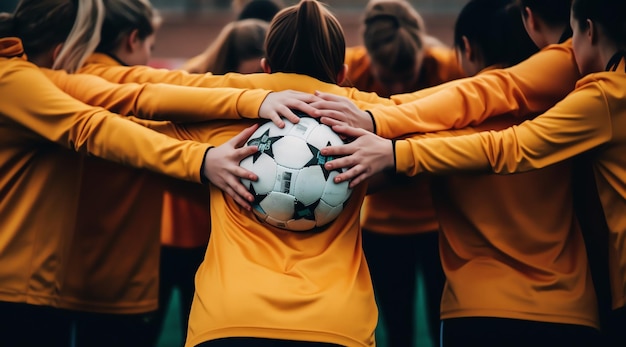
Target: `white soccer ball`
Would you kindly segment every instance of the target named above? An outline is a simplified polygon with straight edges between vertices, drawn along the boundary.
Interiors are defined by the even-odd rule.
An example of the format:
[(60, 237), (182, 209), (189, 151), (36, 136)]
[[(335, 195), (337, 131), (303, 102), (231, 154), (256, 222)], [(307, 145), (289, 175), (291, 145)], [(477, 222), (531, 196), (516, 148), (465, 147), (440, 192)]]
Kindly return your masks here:
[(258, 177), (258, 181), (241, 180), (255, 197), (255, 201), (252, 205), (255, 215), (263, 221), (276, 227), (293, 231), (309, 231), (323, 227), (334, 220), (340, 213), (351, 194), (348, 182), (334, 183), (333, 178), (342, 171), (329, 171), (324, 168), (324, 163), (334, 158), (322, 156), (319, 152), (322, 147), (344, 144), (342, 140), (331, 128), (304, 114), (299, 114), (301, 118), (298, 124), (294, 124), (285, 119), (286, 126), (282, 129), (270, 122), (261, 125), (247, 141), (247, 145), (259, 146), (259, 151), (241, 161), (241, 166), (255, 173)]

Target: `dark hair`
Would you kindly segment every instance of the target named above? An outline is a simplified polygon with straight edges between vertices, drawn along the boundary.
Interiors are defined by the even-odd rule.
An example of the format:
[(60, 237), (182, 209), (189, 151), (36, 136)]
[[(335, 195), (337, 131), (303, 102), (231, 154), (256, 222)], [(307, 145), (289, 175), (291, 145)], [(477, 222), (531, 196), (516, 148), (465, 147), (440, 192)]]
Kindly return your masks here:
[(237, 20), (250, 19), (259, 19), (268, 22), (270, 22), (277, 13), (281, 10), (283, 6), (277, 2), (273, 0), (252, 0), (251, 2), (247, 3), (239, 13), (237, 19)]
[(523, 11), (525, 7), (530, 8), (533, 12), (535, 14), (545, 21), (547, 25), (554, 27), (558, 26), (567, 25), (569, 28), (569, 18), (572, 0), (517, 0), (521, 10)]
[(102, 28), (101, 39), (96, 51), (104, 53), (110, 53), (116, 49), (128, 34), (134, 30), (138, 31), (137, 37), (142, 40), (155, 32), (155, 22), (160, 21), (160, 17), (157, 12), (147, 0), (106, 0), (106, 13)]
[(375, 63), (387, 66), (393, 71), (400, 73), (412, 68), (419, 62), (418, 56), (424, 52), (425, 25), (422, 18), (416, 10), (405, 0), (371, 0), (365, 9), (363, 41), (371, 60)]
[(474, 48), (473, 51), (484, 65), (484, 67), (495, 65), (505, 67), (514, 65), (524, 60), (538, 51), (538, 47), (532, 41), (524, 27), (518, 6), (511, 0), (471, 0), (462, 9), (457, 19), (454, 30), (454, 44), (459, 51), (464, 52), (465, 48), (462, 39), (463, 35), (468, 39), (470, 46)]
[(273, 72), (297, 73), (307, 75), (328, 83), (337, 83), (337, 76), (343, 67), (346, 49), (344, 32), (338, 20), (320, 2), (313, 0), (302, 0), (299, 4), (288, 7), (278, 13), (271, 22), (265, 42), (265, 47), (267, 63)]
[(0, 38), (11, 37), (16, 36), (15, 32), (14, 23), (14, 18), (12, 13), (1, 12), (0, 15)]
[(581, 29), (587, 29), (587, 19), (591, 20), (595, 25), (601, 27), (605, 35), (609, 39), (622, 48), (626, 48), (626, 0), (574, 0), (572, 7), (573, 16), (577, 21)]
[(214, 74), (225, 74), (231, 72), (237, 72), (241, 64), (245, 60), (258, 58), (260, 70), (260, 61), (265, 55), (264, 47), (265, 39), (269, 24), (263, 20), (250, 18), (231, 22), (224, 26), (218, 35), (207, 48), (204, 52), (192, 59), (181, 68), (191, 73), (203, 73), (210, 72)]

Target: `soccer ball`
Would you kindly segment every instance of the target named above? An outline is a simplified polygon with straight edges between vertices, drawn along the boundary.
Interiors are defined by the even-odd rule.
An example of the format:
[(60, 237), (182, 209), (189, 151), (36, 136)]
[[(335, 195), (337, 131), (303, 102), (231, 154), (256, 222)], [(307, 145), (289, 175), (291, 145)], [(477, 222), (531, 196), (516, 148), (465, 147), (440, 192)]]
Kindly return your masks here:
[(344, 169), (329, 171), (324, 168), (324, 163), (333, 159), (320, 154), (320, 149), (326, 146), (340, 145), (345, 142), (329, 127), (306, 115), (296, 112), (301, 118), (298, 124), (294, 124), (285, 119), (286, 126), (281, 129), (271, 122), (261, 125), (247, 141), (248, 146), (258, 146), (259, 151), (241, 161), (241, 166), (255, 173), (258, 177), (258, 181), (241, 180), (256, 199), (252, 204), (255, 215), (264, 222), (276, 227), (293, 231), (311, 231), (324, 226), (333, 221), (340, 213), (351, 194), (348, 182), (334, 183), (333, 178)]

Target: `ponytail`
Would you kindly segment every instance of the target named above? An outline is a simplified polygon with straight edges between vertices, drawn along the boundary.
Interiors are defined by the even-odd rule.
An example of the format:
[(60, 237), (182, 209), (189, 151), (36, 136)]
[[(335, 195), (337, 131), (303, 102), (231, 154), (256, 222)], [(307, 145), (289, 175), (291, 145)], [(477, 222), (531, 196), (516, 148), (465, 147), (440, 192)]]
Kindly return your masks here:
[(101, 29), (105, 13), (104, 6), (102, 0), (77, 0), (78, 5), (76, 17), (72, 29), (64, 43), (62, 48), (53, 65), (53, 69), (62, 69), (72, 73), (79, 69), (83, 64), (86, 58), (94, 52), (100, 40)]
[(343, 68), (345, 56), (345, 38), (343, 30), (337, 19), (320, 2), (313, 0), (303, 0), (298, 4), (284, 9), (275, 16), (270, 25), (265, 43), (266, 56), (267, 62), (273, 72), (280, 72), (304, 74), (328, 83), (337, 83), (337, 76)]
[(364, 44), (372, 61), (377, 64), (385, 65), (397, 72), (403, 72), (417, 64), (419, 55), (423, 52), (426, 34), (423, 19), (409, 3), (403, 0), (371, 0), (365, 11), (363, 38)]

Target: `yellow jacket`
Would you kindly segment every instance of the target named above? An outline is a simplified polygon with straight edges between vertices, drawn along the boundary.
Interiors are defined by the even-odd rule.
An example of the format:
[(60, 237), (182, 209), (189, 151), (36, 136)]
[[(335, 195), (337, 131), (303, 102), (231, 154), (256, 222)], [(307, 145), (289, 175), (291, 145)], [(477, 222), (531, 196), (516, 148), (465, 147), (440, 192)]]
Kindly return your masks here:
[[(425, 49), (420, 76), (413, 88), (415, 91), (436, 86), (442, 83), (461, 78), (466, 76), (458, 63), (454, 50), (442, 47), (429, 47)], [(347, 47), (346, 52), (345, 62), (348, 66), (348, 75), (345, 84), (356, 88), (363, 91), (375, 92), (379, 95), (394, 98), (390, 96), (388, 90), (375, 79), (371, 72), (371, 62), (365, 46)]]
[(491, 170), (497, 173), (521, 172), (545, 167), (562, 161), (594, 148), (594, 171), (601, 202), (610, 232), (609, 264), (614, 308), (624, 307), (626, 294), (626, 223), (623, 217), (626, 211), (626, 158), (623, 154), (626, 137), (626, 77), (623, 61), (617, 71), (595, 73), (584, 77), (578, 82), (574, 91), (552, 108), (534, 119), (499, 132), (486, 132), (444, 139), (411, 139), (395, 142), (397, 172), (413, 175), (423, 172), (445, 173), (455, 170)]
[[(179, 70), (156, 69), (145, 66), (111, 66), (112, 57), (102, 54), (95, 54), (88, 58), (86, 63), (79, 71), (80, 73), (96, 75), (111, 82), (120, 83), (164, 83), (185, 86), (212, 88), (221, 88), (225, 87), (234, 88), (254, 89), (259, 88), (277, 91), (289, 89), (312, 93), (318, 90), (325, 90), (331, 93), (348, 97), (360, 105), (379, 104), (390, 105), (394, 103), (387, 98), (383, 98), (374, 93), (360, 91), (354, 88), (342, 87), (333, 84), (325, 83), (308, 76), (289, 73), (271, 73), (245, 74), (229, 73), (224, 75), (200, 74), (192, 74)], [(258, 107), (253, 113), (248, 108), (240, 110), (240, 114), (250, 117), (258, 114)], [(259, 106), (262, 99), (257, 95), (256, 100), (248, 107)], [(244, 101), (237, 101), (237, 107), (245, 107)], [(255, 100), (254, 96), (244, 94), (247, 100)]]
[[(258, 221), (254, 214), (241, 209), (234, 201), (218, 189), (211, 188), (210, 206), (212, 218), (211, 237), (204, 261), (199, 268), (195, 278), (196, 292), (190, 315), (187, 346), (191, 347), (208, 340), (237, 336), (322, 342), (350, 346), (375, 346), (374, 333), (378, 318), (370, 276), (362, 249), (359, 216), (367, 185), (361, 185), (355, 190), (340, 216), (320, 233), (298, 233), (272, 227)], [(218, 144), (223, 143), (254, 122), (213, 121), (208, 123), (182, 124), (145, 122), (146, 126), (174, 137)]]
[(371, 109), (375, 121), (377, 135), (388, 138), (394, 138), (413, 133), (430, 132), (458, 128), (480, 123), (489, 117), (505, 114), (521, 117), (542, 112), (551, 107), (573, 90), (580, 76), (574, 59), (571, 39), (561, 44), (550, 45), (526, 60), (510, 68), (488, 71), (477, 76), (456, 81), (436, 87), (439, 92), (433, 93), (427, 89), (411, 94), (405, 94), (392, 97), (401, 106), (385, 107), (376, 107)]
[[(437, 231), (438, 225), (431, 199), (429, 181), (425, 176), (413, 180), (397, 180), (384, 189), (367, 196), (362, 209), (361, 222), (364, 229), (385, 234), (408, 234)], [(459, 65), (453, 50), (441, 47), (430, 47), (425, 50), (419, 78), (413, 87), (415, 91), (435, 86), (448, 81), (464, 77), (463, 71)], [(365, 46), (347, 48), (345, 61), (348, 66), (348, 74), (347, 83), (361, 90), (373, 92), (384, 96), (389, 95), (388, 90), (375, 79), (371, 72), (371, 63)]]
[(0, 201), (0, 263), (12, 265), (0, 267), (0, 301), (57, 306), (60, 285), (67, 265), (67, 251), (73, 236), (78, 202), (81, 162), (78, 152), (100, 157), (127, 165), (148, 169), (182, 179), (199, 182), (201, 165), (209, 145), (191, 142), (182, 142), (147, 129), (100, 108), (84, 104), (62, 92), (34, 65), (20, 58), (3, 58), (7, 56), (19, 56), (22, 50), (20, 40), (13, 38), (0, 39), (0, 140), (0, 190), (2, 194)]
[[(570, 160), (538, 170), (510, 175), (498, 175), (490, 173), (454, 173), (434, 176), (433, 199), (440, 226), (440, 252), (446, 280), (441, 303), (441, 319), (468, 317), (494, 317), (599, 327), (595, 293), (590, 274), (583, 237), (573, 209), (572, 194), (572, 167)], [(447, 136), (458, 136), (488, 130), (499, 130), (524, 122), (524, 117), (500, 116), (488, 120), (475, 127), (437, 133), (428, 136)], [(448, 152), (440, 152), (440, 156), (446, 156)]]

